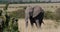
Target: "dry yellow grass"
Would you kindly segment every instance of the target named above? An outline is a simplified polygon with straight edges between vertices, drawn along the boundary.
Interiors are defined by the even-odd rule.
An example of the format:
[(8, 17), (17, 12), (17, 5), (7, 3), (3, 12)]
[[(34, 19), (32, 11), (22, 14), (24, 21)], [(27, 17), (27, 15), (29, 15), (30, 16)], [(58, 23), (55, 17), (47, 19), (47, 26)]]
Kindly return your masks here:
[(44, 20), (44, 24), (45, 23), (44, 25), (43, 23), (41, 28), (36, 28), (35, 24), (33, 28), (32, 28), (29, 22), (28, 27), (27, 29), (25, 25), (25, 20), (23, 19), (19, 19), (18, 23), (19, 27), (19, 31), (22, 32), (60, 32), (60, 26), (57, 28), (54, 27), (55, 23), (54, 21), (50, 20)]
[[(53, 12), (57, 9), (55, 8), (60, 8), (60, 3), (34, 3), (36, 4), (30, 3), (32, 4), (11, 4), (9, 5), (10, 9), (9, 7), (8, 10), (9, 12), (18, 10), (19, 9), (23, 9), (19, 7), (22, 6), (29, 6), (27, 5), (36, 6), (37, 5), (42, 7), (45, 11), (53, 11)], [(0, 4), (0, 7), (4, 7), (6, 5), (4, 4)], [(4, 8), (0, 8), (1, 9), (2, 9)], [(13, 7), (15, 8), (12, 8)]]

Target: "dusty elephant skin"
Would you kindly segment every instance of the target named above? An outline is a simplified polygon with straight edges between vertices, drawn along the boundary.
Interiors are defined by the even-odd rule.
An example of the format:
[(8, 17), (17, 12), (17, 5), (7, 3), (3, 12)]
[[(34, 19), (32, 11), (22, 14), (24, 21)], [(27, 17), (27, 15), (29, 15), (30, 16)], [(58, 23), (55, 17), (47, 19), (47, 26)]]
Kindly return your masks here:
[(30, 6), (26, 8), (25, 12), (25, 16), (26, 26), (28, 26), (28, 19), (30, 19), (30, 23), (33, 28), (33, 26), (34, 22), (35, 23), (37, 27), (41, 27), (42, 22), (43, 23), (44, 11), (40, 6), (38, 6), (32, 7)]

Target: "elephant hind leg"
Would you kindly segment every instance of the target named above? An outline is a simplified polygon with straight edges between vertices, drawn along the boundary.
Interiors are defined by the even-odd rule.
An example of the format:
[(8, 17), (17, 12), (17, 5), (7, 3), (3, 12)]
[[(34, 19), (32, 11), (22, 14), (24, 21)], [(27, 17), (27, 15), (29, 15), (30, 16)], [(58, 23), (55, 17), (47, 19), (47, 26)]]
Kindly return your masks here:
[(39, 21), (39, 27), (41, 27), (41, 26), (43, 22), (44, 21)]
[(33, 24), (35, 23), (31, 23), (32, 28), (33, 26)]
[(38, 25), (36, 21), (35, 24), (38, 29)]
[(30, 19), (30, 23), (33, 28), (33, 23), (34, 23), (33, 19)]
[(39, 27), (41, 27), (41, 23), (39, 23)]

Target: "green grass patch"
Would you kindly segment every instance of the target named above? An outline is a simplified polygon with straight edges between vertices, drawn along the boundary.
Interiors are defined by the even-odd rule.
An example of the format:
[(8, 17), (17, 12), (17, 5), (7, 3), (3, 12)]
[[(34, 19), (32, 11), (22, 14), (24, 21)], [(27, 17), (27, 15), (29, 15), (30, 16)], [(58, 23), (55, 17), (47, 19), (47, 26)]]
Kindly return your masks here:
[(54, 19), (55, 18), (54, 13), (54, 12), (49, 11), (45, 11), (44, 18), (45, 19)]
[(24, 10), (16, 10), (18, 11), (10, 12), (10, 16), (12, 17), (19, 18), (24, 18), (25, 14)]

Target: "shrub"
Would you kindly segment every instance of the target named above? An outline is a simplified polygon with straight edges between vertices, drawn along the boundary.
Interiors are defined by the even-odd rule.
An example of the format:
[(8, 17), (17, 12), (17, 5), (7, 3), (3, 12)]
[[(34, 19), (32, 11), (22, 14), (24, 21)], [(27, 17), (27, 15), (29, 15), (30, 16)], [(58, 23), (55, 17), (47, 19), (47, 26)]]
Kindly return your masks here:
[(25, 16), (24, 10), (16, 10), (18, 11), (11, 12), (10, 15), (11, 17), (20, 18), (24, 18)]
[(54, 13), (50, 11), (45, 11), (44, 18), (47, 19), (54, 19)]
[(60, 20), (60, 8), (57, 8), (55, 11), (56, 20)]
[[(3, 32), (18, 32), (18, 26), (17, 22), (16, 21), (18, 20), (13, 21), (16, 22), (15, 24), (16, 24), (17, 25), (12, 25), (15, 23), (11, 23), (13, 22), (10, 16), (11, 15), (7, 13), (7, 9), (9, 5), (10, 4), (6, 4), (5, 9), (4, 7), (4, 11), (6, 14), (0, 17), (1, 19), (2, 17), (4, 21), (5, 19), (4, 23)], [(18, 12), (17, 11), (17, 13), (18, 13)], [(15, 15), (14, 14), (14, 16), (15, 16)], [(6, 24), (7, 24), (7, 25), (6, 26)], [(14, 29), (15, 28), (17, 29)]]

